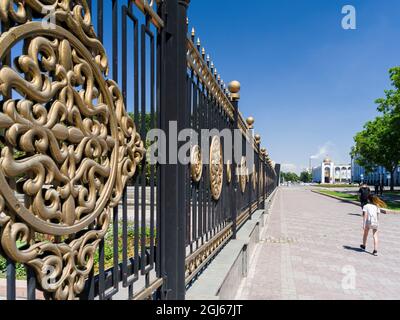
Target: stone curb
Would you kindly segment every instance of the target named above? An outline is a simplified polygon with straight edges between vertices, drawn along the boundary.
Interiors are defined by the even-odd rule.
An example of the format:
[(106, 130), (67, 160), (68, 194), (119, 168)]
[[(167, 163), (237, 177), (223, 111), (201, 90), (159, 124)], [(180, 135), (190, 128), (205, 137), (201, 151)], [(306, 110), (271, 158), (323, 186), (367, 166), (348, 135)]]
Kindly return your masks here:
[[(333, 195), (329, 195), (316, 190), (310, 190), (314, 193), (324, 196), (328, 197), (345, 202), (350, 203), (355, 205), (360, 206), (360, 203), (356, 201), (344, 199)], [(385, 209), (381, 209), (381, 212), (385, 214), (400, 214), (400, 211), (391, 210)]]

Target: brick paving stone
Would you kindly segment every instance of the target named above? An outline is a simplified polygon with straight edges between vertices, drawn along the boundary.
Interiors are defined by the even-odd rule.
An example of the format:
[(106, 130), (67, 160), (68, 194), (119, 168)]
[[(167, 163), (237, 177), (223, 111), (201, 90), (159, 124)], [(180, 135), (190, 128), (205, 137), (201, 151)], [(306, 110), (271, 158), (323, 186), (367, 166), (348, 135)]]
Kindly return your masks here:
[[(278, 192), (272, 208), (268, 228), (265, 234), (265, 241), (261, 242), (253, 263), (250, 267), (248, 278), (244, 281), (239, 299), (272, 300), (311, 300), (316, 299), (331, 300), (382, 299), (392, 300), (400, 298), (400, 232), (400, 215), (381, 215), (379, 258), (371, 255), (373, 243), (371, 238), (368, 243), (367, 253), (358, 250), (362, 236), (360, 207), (313, 193), (306, 188), (281, 188)], [(355, 287), (347, 290), (343, 287), (354, 273)]]

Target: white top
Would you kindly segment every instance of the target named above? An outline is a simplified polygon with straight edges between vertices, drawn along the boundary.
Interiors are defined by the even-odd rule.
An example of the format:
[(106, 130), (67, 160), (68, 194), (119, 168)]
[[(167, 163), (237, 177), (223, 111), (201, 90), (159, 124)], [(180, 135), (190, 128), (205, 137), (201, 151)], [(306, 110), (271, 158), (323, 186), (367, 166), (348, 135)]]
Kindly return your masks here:
[(374, 226), (378, 226), (378, 215), (380, 214), (380, 210), (376, 205), (370, 204), (368, 204), (364, 206), (363, 211), (367, 216), (367, 224), (370, 225)]

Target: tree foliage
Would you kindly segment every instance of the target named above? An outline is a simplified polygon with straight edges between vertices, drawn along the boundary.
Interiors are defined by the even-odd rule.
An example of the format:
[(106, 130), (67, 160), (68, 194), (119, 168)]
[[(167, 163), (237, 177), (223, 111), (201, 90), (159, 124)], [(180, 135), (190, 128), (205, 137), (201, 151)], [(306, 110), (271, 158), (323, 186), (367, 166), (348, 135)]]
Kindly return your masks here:
[(290, 172), (286, 173), (284, 171), (281, 175), (285, 182), (296, 182), (300, 181), (300, 180), (299, 176), (295, 173)]
[(355, 159), (359, 165), (364, 166), (367, 172), (372, 172), (376, 166), (381, 166), (391, 173), (391, 186), (394, 190), (394, 174), (397, 167), (400, 163), (400, 71), (400, 67), (396, 67), (389, 71), (393, 88), (385, 91), (385, 97), (375, 100), (378, 105), (378, 111), (382, 114), (374, 120), (369, 122), (364, 126), (364, 130), (358, 133), (354, 138), (355, 144), (352, 150), (351, 154)]
[(311, 173), (307, 171), (303, 171), (300, 175), (299, 181), (300, 180), (302, 182), (307, 183), (311, 183), (312, 181), (312, 175)]

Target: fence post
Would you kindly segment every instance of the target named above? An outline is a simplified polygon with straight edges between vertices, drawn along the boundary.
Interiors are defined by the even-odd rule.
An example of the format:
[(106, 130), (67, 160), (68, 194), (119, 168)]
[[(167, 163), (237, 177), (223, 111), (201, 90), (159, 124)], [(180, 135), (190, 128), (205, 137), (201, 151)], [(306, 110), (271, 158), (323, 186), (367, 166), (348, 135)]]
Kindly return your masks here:
[(234, 175), (233, 178), (233, 186), (234, 192), (233, 192), (231, 200), (233, 204), (232, 217), (231, 215), (232, 221), (232, 239), (236, 239), (237, 229), (238, 198), (237, 194), (239, 191), (239, 186), (237, 173), (238, 163), (236, 157), (235, 146), (236, 148), (236, 142), (234, 141), (236, 136), (235, 131), (239, 129), (238, 122), (239, 118), (239, 114), (238, 105), (240, 98), (240, 83), (237, 81), (232, 81), (228, 87), (230, 94), (230, 99), (232, 104), (234, 108), (234, 117), (232, 135), (233, 133), (233, 145), (232, 152), (233, 156), (232, 161), (233, 165), (233, 169), (232, 171)]
[(274, 189), (278, 187), (279, 187), (280, 183), (280, 176), (281, 166), (280, 164), (276, 164), (274, 170), (275, 168), (276, 176), (275, 187)]
[[(254, 145), (254, 123), (255, 121), (253, 117), (249, 117), (246, 121), (249, 129), (246, 133), (247, 138), (248, 136), (249, 141), (246, 141), (246, 143), (249, 143), (253, 153), (253, 155), (255, 154)], [(249, 175), (249, 183), (248, 196), (248, 200), (249, 220), (253, 219), (252, 218), (252, 195), (253, 191), (252, 180)], [(248, 163), (248, 165), (253, 165), (250, 163)], [(255, 158), (254, 156), (254, 160), (255, 162)], [(253, 169), (252, 167), (251, 170)]]
[(262, 209), (262, 206), (260, 200), (260, 185), (259, 181), (261, 172), (261, 163), (260, 159), (261, 153), (260, 147), (261, 143), (261, 139), (260, 135), (257, 135), (256, 138), (256, 142), (257, 146), (256, 151), (256, 173), (257, 171), (256, 177), (258, 177), (258, 179), (256, 179), (256, 190), (257, 208), (258, 210)]
[[(187, 22), (187, 10), (190, 0), (166, 0), (162, 3), (165, 22), (165, 27), (163, 31), (162, 56), (162, 76), (161, 87), (160, 128), (166, 133), (167, 141), (167, 164), (160, 165), (160, 176), (159, 197), (161, 210), (160, 219), (161, 226), (159, 238), (160, 242), (161, 268), (161, 273), (165, 281), (163, 291), (165, 300), (185, 300), (185, 229), (186, 225), (185, 198), (185, 182), (186, 177), (185, 166), (178, 161), (178, 152), (180, 144), (177, 144), (178, 150), (173, 150), (177, 142), (177, 135), (180, 130), (188, 127), (189, 117), (186, 102), (187, 85), (186, 76)], [(177, 132), (170, 127), (170, 123), (177, 123)]]
[(267, 176), (266, 157), (266, 149), (262, 149), (262, 154), (263, 178), (262, 190), (263, 194), (262, 209), (266, 209), (266, 203), (265, 203), (267, 198), (266, 196), (267, 190), (266, 186), (267, 180)]

